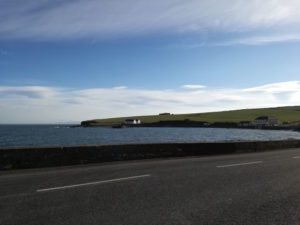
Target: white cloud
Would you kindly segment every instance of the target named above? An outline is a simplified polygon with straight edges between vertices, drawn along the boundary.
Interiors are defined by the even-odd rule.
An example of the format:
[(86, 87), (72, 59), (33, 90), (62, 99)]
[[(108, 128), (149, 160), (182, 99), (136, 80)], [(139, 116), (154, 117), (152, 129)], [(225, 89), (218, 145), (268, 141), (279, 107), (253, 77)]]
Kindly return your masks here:
[(128, 87), (124, 86), (116, 86), (118, 87), (114, 87), (113, 89), (118, 90), (126, 89)]
[[(284, 33), (282, 34), (275, 34), (277, 33), (263, 35), (259, 35), (259, 34), (255, 36), (243, 37), (235, 39), (225, 41), (217, 42), (210, 44), (212, 46), (222, 46), (243, 45), (262, 45), (275, 43), (286, 42), (299, 42), (300, 40), (300, 33), (296, 33), (292, 34), (282, 32)], [(199, 44), (187, 45), (186, 48), (192, 48), (203, 47), (203, 44)]]
[(181, 49), (189, 50), (198, 48), (209, 47), (222, 47), (239, 45), (252, 46), (259, 45), (263, 45), (286, 42), (284, 43), (299, 42), (300, 40), (300, 31), (299, 34), (285, 34), (283, 31), (283, 34), (277, 34), (275, 33), (263, 35), (258, 34), (254, 36), (252, 35), (254, 34), (248, 35), (243, 35), (243, 37), (235, 38), (228, 38), (224, 40), (218, 41), (220, 40), (212, 41), (207, 41), (193, 42), (195, 41), (189, 42), (185, 42), (177, 44), (171, 44), (170, 47), (173, 47)]
[(299, 40), (300, 27), (300, 0), (251, 0), (247, 1), (241, 0), (191, 0), (187, 1), (175, 0), (112, 0), (108, 1), (102, 0), (78, 0), (74, 1), (44, 0), (40, 1), (28, 0), (23, 5), (23, 0), (0, 2), (0, 37), (5, 38), (63, 39), (78, 38), (105, 38), (113, 36), (131, 36), (165, 32), (177, 34), (195, 34), (204, 39), (212, 33), (231, 34), (234, 38), (227, 37), (229, 44), (236, 39), (236, 44), (250, 43), (254, 44), (293, 40)]
[(19, 87), (0, 87), (0, 94), (8, 96), (25, 96), (31, 98), (45, 98), (57, 95), (58, 89), (46, 87), (38, 86), (27, 86), (23, 87), (21, 86)]
[(200, 85), (183, 85), (182, 88), (187, 89), (201, 89), (206, 88), (206, 86)]
[(269, 107), (289, 105), (300, 105), (300, 80), (280, 83), (270, 84), (262, 86), (244, 89), (213, 89), (208, 87), (204, 89), (170, 90), (145, 90), (126, 88), (127, 89), (105, 88), (84, 89), (76, 90), (64, 89), (60, 88), (28, 86), (22, 87), (0, 87), (0, 123), (40, 123), (55, 122), (78, 121), (96, 118), (103, 118), (119, 116), (142, 115), (157, 114), (165, 111), (175, 113), (197, 113), (201, 112), (248, 108)]
[(262, 92), (274, 94), (279, 93), (277, 94), (288, 92), (300, 92), (300, 81), (288, 81), (290, 82), (285, 82), (269, 84), (252, 88), (245, 89), (242, 91), (247, 92)]

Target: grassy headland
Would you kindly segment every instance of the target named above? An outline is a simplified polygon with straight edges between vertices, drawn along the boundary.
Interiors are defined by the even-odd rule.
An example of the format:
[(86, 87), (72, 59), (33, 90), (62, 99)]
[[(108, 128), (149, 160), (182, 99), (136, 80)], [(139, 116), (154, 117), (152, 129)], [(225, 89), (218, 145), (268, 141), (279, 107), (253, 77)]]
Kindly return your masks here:
[(272, 116), (278, 119), (282, 123), (294, 124), (295, 125), (300, 124), (300, 106), (290, 106), (288, 107), (267, 108), (255, 109), (249, 109), (226, 111), (205, 113), (185, 114), (159, 115), (139, 116), (127, 117), (123, 117), (103, 119), (99, 119), (84, 121), (81, 123), (90, 126), (111, 126), (115, 124), (122, 123), (127, 119), (130, 118), (140, 119), (143, 124), (147, 124), (156, 123), (162, 121), (182, 121), (186, 120), (198, 122), (202, 121), (210, 123), (238, 123), (241, 121), (252, 121), (256, 118), (260, 116)]

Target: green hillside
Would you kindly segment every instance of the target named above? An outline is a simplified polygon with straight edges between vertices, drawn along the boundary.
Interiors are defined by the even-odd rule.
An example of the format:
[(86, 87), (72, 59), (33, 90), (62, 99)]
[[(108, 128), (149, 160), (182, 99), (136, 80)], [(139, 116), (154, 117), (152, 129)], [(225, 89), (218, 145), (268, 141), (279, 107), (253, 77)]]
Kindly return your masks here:
[(109, 126), (114, 124), (121, 123), (125, 121), (125, 119), (131, 118), (140, 119), (144, 123), (151, 123), (161, 121), (180, 120), (184, 120), (188, 119), (192, 121), (205, 121), (210, 123), (219, 122), (230, 122), (251, 121), (260, 116), (273, 116), (280, 120), (280, 122), (285, 122), (295, 124), (300, 123), (300, 106), (294, 106), (290, 107), (267, 108), (257, 109), (248, 109), (228, 111), (217, 112), (207, 113), (187, 114), (161, 115), (138, 116), (128, 117), (111, 118), (105, 119), (98, 119), (86, 121), (91, 125), (102, 126)]

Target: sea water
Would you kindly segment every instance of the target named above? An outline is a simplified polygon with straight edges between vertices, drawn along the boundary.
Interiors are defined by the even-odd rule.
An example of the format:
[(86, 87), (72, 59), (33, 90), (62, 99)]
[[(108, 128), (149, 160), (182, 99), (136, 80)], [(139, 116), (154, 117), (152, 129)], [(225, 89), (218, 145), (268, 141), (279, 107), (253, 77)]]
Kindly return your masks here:
[(0, 125), (0, 148), (13, 147), (28, 147), (57, 146), (98, 145), (121, 144), (144, 143), (161, 143), (182, 142), (186, 143), (201, 142), (239, 141), (256, 141), (279, 140), (300, 139), (300, 132), (265, 130), (237, 129), (209, 128), (128, 128), (118, 129), (98, 127), (92, 128), (83, 128), (81, 127), (73, 128), (63, 125)]

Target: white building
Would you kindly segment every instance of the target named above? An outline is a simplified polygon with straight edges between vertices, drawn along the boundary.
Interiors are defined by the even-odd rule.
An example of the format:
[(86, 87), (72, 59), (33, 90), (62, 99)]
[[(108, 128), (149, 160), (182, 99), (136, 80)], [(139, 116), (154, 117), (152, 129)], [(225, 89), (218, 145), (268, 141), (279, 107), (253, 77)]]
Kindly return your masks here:
[(137, 125), (141, 124), (141, 120), (137, 119), (126, 119), (125, 121), (125, 125)]

